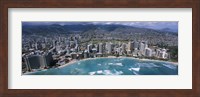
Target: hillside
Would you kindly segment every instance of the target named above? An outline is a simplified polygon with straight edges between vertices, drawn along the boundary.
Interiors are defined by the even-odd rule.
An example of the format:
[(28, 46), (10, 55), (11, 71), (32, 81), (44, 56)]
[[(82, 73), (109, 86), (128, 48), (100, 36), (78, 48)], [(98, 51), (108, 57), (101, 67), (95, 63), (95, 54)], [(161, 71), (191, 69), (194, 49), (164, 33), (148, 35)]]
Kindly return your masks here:
[(22, 31), (23, 36), (33, 36), (31, 35), (40, 36), (67, 36), (73, 34), (77, 34), (81, 35), (83, 39), (104, 40), (112, 39), (119, 40), (146, 40), (150, 42), (148, 43), (155, 44), (164, 43), (168, 45), (178, 45), (178, 33), (170, 32), (170, 30), (169, 29), (159, 30), (144, 28), (135, 27), (122, 25), (103, 25), (85, 24), (79, 24), (65, 25), (54, 24), (50, 25), (23, 25), (22, 28), (23, 28)]

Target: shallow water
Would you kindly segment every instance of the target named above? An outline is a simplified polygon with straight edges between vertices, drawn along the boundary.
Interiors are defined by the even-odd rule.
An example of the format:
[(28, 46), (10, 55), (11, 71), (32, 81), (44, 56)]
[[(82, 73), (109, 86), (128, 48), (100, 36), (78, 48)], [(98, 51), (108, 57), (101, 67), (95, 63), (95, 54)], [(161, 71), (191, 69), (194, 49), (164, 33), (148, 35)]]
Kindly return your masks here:
[(158, 61), (146, 61), (137, 59), (127, 58), (96, 58), (92, 59), (82, 60), (71, 64), (67, 66), (65, 66), (61, 68), (52, 68), (45, 71), (39, 71), (37, 72), (29, 73), (29, 75), (178, 75), (178, 65), (174, 65), (173, 63)]

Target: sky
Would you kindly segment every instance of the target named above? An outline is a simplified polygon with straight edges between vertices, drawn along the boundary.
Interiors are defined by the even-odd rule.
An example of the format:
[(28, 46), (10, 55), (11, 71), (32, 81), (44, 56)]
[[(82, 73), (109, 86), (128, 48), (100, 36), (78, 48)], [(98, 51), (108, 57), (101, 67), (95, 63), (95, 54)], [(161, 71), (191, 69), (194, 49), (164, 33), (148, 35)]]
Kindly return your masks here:
[(135, 22), (129, 21), (126, 22), (122, 21), (115, 21), (117, 22), (109, 21), (100, 21), (96, 22), (23, 22), (23, 25), (49, 25), (54, 24), (65, 25), (80, 24), (84, 25), (88, 24), (92, 24), (96, 25), (94, 24), (107, 25), (113, 25), (111, 24), (124, 25), (131, 26), (135, 27), (148, 28), (161, 30), (167, 28), (171, 30), (172, 31), (177, 32), (178, 30), (178, 22), (176, 21), (141, 21), (143, 22), (139, 21), (133, 21)]

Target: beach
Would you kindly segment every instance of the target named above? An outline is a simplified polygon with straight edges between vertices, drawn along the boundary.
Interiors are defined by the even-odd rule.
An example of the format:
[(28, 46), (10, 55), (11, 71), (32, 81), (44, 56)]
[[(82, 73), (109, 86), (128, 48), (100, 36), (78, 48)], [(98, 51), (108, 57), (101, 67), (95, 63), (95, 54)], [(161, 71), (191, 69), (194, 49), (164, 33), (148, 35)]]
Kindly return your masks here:
[(93, 58), (89, 58), (78, 60), (74, 60), (70, 61), (70, 62), (56, 68), (61, 68), (72, 64), (79, 61), (88, 60), (100, 58), (129, 58), (141, 61), (152, 61), (161, 62), (165, 62), (170, 63), (174, 65), (178, 65), (178, 63), (176, 62), (165, 61), (161, 60), (147, 59), (143, 59), (131, 57), (120, 56), (120, 57), (113, 56), (110, 56), (106, 57), (99, 57)]

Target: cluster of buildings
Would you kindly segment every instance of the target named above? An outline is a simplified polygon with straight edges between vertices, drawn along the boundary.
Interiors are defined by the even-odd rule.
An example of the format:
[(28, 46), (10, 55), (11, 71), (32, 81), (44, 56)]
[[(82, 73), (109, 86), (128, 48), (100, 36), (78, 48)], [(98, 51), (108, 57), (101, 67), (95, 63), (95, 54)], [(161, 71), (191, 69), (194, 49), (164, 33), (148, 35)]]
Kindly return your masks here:
[(134, 57), (145, 58), (169, 59), (170, 56), (166, 49), (157, 47), (158, 46), (149, 46), (147, 42), (148, 41), (138, 41), (120, 42), (116, 41), (110, 42), (103, 42), (101, 41), (93, 43), (89, 42), (85, 43), (81, 42), (81, 37), (79, 36), (74, 36), (72, 37), (64, 38), (66, 37), (49, 38), (45, 38), (37, 40), (24, 40), (23, 42), (22, 67), (23, 72), (38, 70), (38, 69), (51, 68), (57, 66), (63, 65), (69, 62), (74, 59), (80, 60), (78, 59), (93, 58), (97, 57), (120, 56)]

